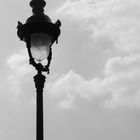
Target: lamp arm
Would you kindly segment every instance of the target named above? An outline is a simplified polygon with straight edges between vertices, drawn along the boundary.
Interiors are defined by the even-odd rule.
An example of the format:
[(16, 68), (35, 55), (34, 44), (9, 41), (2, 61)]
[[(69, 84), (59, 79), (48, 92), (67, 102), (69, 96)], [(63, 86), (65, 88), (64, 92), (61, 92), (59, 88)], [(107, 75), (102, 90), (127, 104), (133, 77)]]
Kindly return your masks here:
[(36, 64), (33, 57), (32, 56), (31, 52), (31, 48), (30, 35), (28, 35), (26, 39), (27, 44), (27, 48), (29, 57), (29, 63), (33, 65), (35, 68), (36, 66)]
[(38, 65), (35, 61), (33, 57), (32, 56), (31, 52), (31, 48), (30, 35), (28, 35), (26, 39), (27, 44), (27, 48), (29, 57), (29, 63), (35, 67), (37, 71), (40, 71), (41, 69), (40, 65), (39, 67)]
[(52, 49), (50, 45), (50, 52), (48, 58), (47, 57), (48, 63), (45, 67), (48, 71), (47, 70), (48, 75), (50, 71), (49, 69), (52, 58)]

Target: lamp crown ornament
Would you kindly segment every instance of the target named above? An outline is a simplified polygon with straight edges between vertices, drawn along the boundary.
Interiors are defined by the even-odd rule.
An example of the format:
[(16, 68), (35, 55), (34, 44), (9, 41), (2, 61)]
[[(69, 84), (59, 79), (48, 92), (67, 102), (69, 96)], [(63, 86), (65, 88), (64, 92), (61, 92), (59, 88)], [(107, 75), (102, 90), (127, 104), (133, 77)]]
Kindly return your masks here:
[(45, 13), (44, 12), (44, 7), (46, 6), (46, 2), (43, 0), (33, 0), (30, 2), (30, 6), (33, 8), (32, 12), (33, 10), (33, 14), (37, 15)]

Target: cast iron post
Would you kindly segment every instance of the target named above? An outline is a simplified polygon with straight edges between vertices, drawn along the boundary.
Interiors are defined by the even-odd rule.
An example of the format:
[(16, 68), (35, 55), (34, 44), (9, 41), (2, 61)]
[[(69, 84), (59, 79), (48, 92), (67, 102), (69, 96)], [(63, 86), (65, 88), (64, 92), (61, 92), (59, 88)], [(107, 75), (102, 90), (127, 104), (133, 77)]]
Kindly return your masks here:
[[(49, 73), (49, 67), (51, 62), (52, 56), (52, 46), (54, 42), (58, 43), (58, 38), (61, 32), (60, 29), (61, 24), (60, 20), (58, 20), (54, 23), (52, 23), (51, 19), (46, 15), (44, 13), (44, 8), (46, 4), (45, 0), (31, 0), (30, 3), (30, 5), (32, 8), (33, 15), (27, 19), (25, 24), (23, 24), (20, 22), (18, 22), (17, 30), (17, 34), (20, 39), (21, 40), (25, 42), (26, 42), (27, 49), (29, 56), (29, 61), (31, 65), (33, 65), (38, 72), (38, 73), (34, 78), (37, 95), (36, 96), (36, 136), (36, 140), (44, 140), (43, 127), (43, 90), (46, 77), (43, 74), (42, 76), (42, 72), (47, 72), (48, 75)], [(39, 34), (44, 36), (45, 35), (51, 37), (45, 40), (51, 43), (47, 44), (46, 42), (46, 47), (49, 47), (49, 51), (50, 49), (48, 56), (46, 56), (48, 63), (45, 65), (36, 62), (36, 58), (35, 57), (32, 53), (31, 49), (33, 46), (32, 47), (32, 42), (35, 39), (32, 40), (32, 35), (37, 35)], [(35, 46), (38, 48), (41, 46)], [(40, 51), (40, 49), (37, 49), (37, 51)], [(37, 39), (35, 40), (37, 41), (39, 40)]]
[(44, 139), (43, 128), (43, 90), (46, 77), (45, 76), (41, 74), (41, 72), (39, 73), (35, 76), (34, 77), (35, 85), (37, 93), (36, 98), (36, 117), (37, 115), (36, 122), (37, 120), (36, 125), (37, 123), (36, 130), (36, 140), (42, 140)]

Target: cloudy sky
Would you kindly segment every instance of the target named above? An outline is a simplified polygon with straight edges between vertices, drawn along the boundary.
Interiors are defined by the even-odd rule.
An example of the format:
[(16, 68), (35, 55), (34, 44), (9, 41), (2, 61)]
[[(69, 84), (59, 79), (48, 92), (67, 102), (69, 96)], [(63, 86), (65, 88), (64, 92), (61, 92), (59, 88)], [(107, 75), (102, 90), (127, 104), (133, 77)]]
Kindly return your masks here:
[[(139, 140), (140, 136), (140, 0), (51, 0), (47, 0), (47, 4), (45, 8), (45, 13), (51, 17), (53, 22), (60, 18), (62, 25), (62, 32), (59, 40), (59, 44), (53, 46), (53, 59), (51, 65), (51, 73), (47, 77), (44, 93), (44, 125), (45, 139), (52, 140), (128, 140)], [(29, 0), (11, 0), (9, 1), (1, 0), (0, 9), (0, 49), (1, 47), (0, 56), (0, 140), (35, 140), (35, 96), (36, 96), (33, 77), (37, 72), (28, 63), (28, 57), (25, 47), (25, 43), (20, 41), (16, 34), (17, 21), (24, 23), (28, 17), (32, 14), (29, 5)]]

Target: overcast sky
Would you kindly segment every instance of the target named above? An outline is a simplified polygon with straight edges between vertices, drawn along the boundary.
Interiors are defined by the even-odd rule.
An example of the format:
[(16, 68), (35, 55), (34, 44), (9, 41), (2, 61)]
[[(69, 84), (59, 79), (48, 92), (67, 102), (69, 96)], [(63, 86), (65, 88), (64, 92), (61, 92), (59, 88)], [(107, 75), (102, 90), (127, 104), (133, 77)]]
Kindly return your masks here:
[[(50, 75), (47, 76), (46, 84), (44, 90), (44, 124), (45, 140), (140, 140), (140, 0), (51, 0), (47, 0), (47, 4), (45, 8), (45, 13), (51, 17), (53, 22), (60, 18), (62, 25), (62, 32), (59, 40), (59, 44), (53, 46), (53, 58), (50, 69)], [(33, 77), (37, 73), (28, 63), (28, 58), (25, 43), (20, 41), (16, 34), (16, 28), (18, 20), (25, 24), (26, 19), (32, 14), (29, 4), (29, 0), (1, 0), (0, 7), (0, 80), (0, 140), (35, 140), (36, 131), (35, 128), (36, 124), (35, 119), (35, 98), (36, 96)]]

